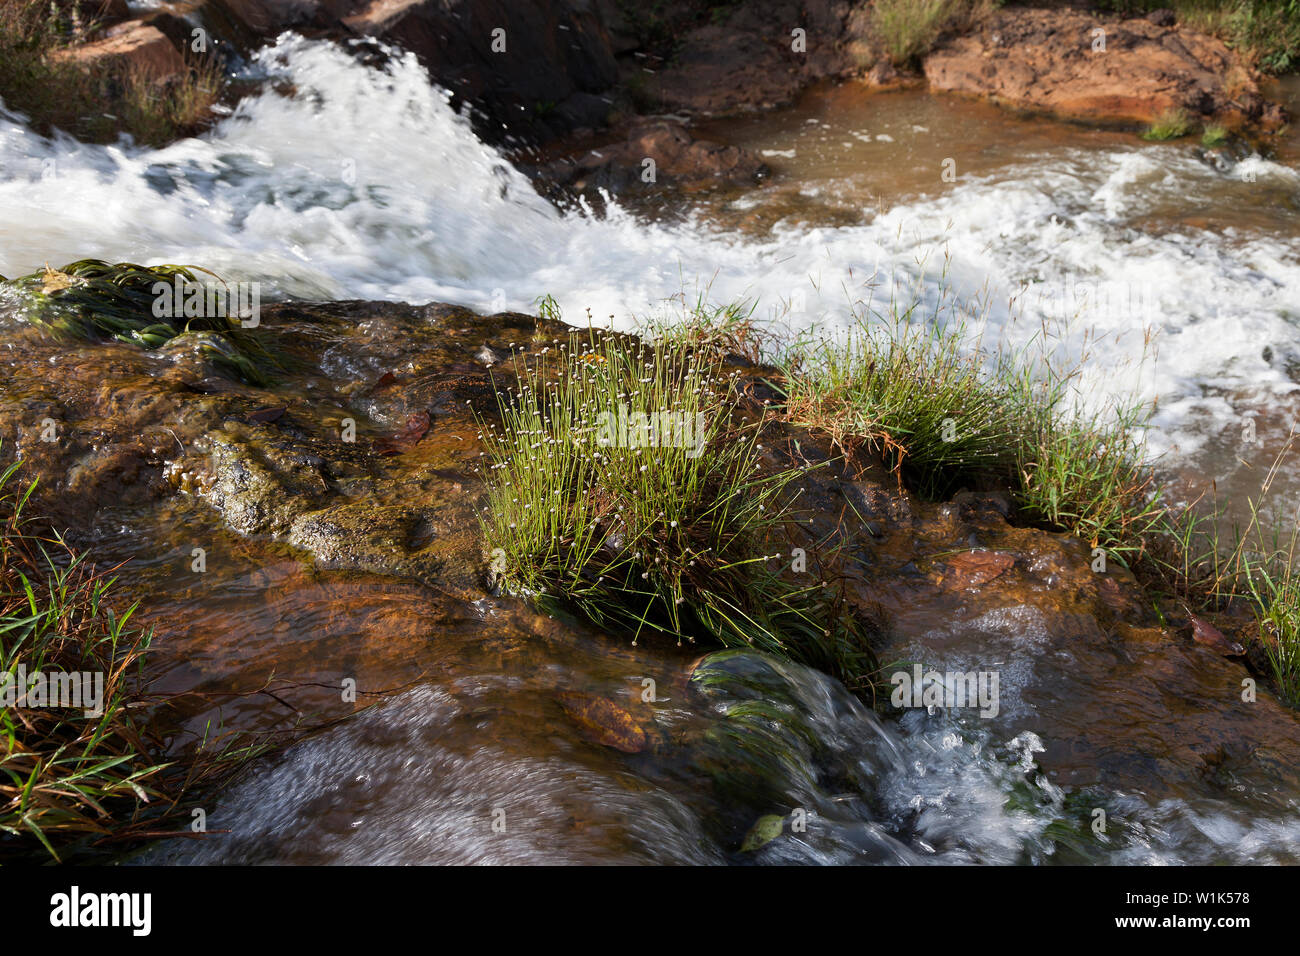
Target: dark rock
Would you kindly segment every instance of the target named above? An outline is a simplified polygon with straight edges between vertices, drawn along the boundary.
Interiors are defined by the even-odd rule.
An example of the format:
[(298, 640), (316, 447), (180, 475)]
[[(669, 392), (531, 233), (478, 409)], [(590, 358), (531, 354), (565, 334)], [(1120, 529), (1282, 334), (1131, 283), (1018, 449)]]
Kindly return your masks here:
[(651, 189), (663, 186), (699, 188), (724, 184), (754, 183), (768, 174), (768, 167), (754, 154), (741, 148), (696, 139), (684, 123), (672, 120), (654, 120), (633, 125), (625, 141), (585, 152), (581, 155), (552, 162), (541, 171), (551, 181), (580, 190), (607, 189), (614, 192)]
[(483, 113), (482, 129), (492, 136), (503, 124), (512, 131), (548, 136), (554, 125), (566, 128), (592, 124), (593, 105), (590, 100), (571, 100), (576, 93), (599, 93), (611, 87), (618, 76), (611, 41), (592, 5), (574, 0), (538, 0), (524, 4), (498, 0), (442, 0), (375, 0), (342, 19), (345, 27), (356, 34), (377, 37), (415, 52), (430, 71), (434, 80), (452, 92), (456, 102), (468, 102)]

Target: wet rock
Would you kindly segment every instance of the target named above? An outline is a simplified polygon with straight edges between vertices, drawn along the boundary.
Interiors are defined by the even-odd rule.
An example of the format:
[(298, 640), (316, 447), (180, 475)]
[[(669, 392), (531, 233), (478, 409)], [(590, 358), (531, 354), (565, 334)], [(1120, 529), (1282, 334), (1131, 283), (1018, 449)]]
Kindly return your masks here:
[[(1166, 11), (1141, 19), (1098, 19), (1081, 11), (1020, 9), (995, 12), (975, 33), (946, 40), (924, 59), (924, 73), (933, 89), (984, 96), (1009, 106), (1042, 110), (1068, 118), (1148, 124), (1164, 111), (1177, 109), (1236, 128), (1278, 129), (1285, 119), (1280, 107), (1262, 99), (1255, 70), (1217, 39), (1175, 26)], [(1102, 41), (1095, 31), (1104, 30), (1105, 50), (1093, 46)]]
[(660, 119), (634, 125), (623, 142), (588, 151), (580, 156), (551, 163), (542, 172), (547, 180), (582, 191), (605, 189), (615, 192), (644, 191), (670, 186), (696, 189), (727, 184), (752, 184), (768, 174), (768, 166), (748, 150), (697, 139), (685, 124), (674, 120)]
[[(587, 640), (633, 675), (648, 672), (614, 634), (595, 637), (558, 618), (544, 618), (520, 601), (510, 617), (484, 592), (485, 568), (480, 529), (482, 426), (496, 414), (495, 389), (509, 373), (482, 360), (552, 347), (565, 328), (521, 314), (481, 316), (455, 306), (348, 302), (264, 307), (260, 332), (286, 364), (265, 389), (221, 373), (194, 342), (152, 353), (118, 343), (62, 344), (29, 327), (11, 331), (1, 357), (0, 456), (22, 456), (38, 485), (34, 505), (80, 536), (91, 537), (130, 515), (220, 530), (226, 555), (243, 547), (262, 559), (257, 573), (275, 581), (264, 556), (272, 551), (300, 577), (327, 571), (404, 578), (429, 595), (438, 637), (463, 627), (495, 667), (532, 638), (559, 649)], [(1296, 715), (1263, 690), (1255, 702), (1242, 701), (1242, 681), (1251, 674), (1204, 630), (1201, 641), (1164, 626), (1131, 575), (1117, 566), (1098, 573), (1087, 542), (1018, 525), (1004, 496), (971, 492), (937, 504), (909, 495), (882, 466), (834, 456), (825, 437), (774, 426), (765, 462), (814, 466), (799, 478), (800, 506), (811, 520), (793, 531), (811, 575), (829, 571), (853, 611), (888, 624), (873, 631), (877, 659), (962, 671), (997, 671), (1001, 697), (997, 716), (903, 714), (901, 721), (954, 720), (963, 733), (1009, 740), (1031, 731), (1045, 743), (1036, 765), (1055, 786), (1104, 786), (1163, 798), (1197, 792), (1207, 774), (1268, 782), (1294, 778), (1300, 759)], [(891, 772), (891, 757), (829, 748), (817, 729), (843, 724), (865, 740), (878, 732), (875, 719), (838, 683), (812, 672), (740, 653), (697, 667), (690, 685), (708, 718), (670, 738), (725, 803), (719, 840), (734, 851), (758, 817), (806, 808), (872, 858), (895, 860), (910, 853), (863, 811), (856, 819), (834, 797), (844, 791), (871, 793), (875, 774)], [(662, 742), (651, 721), (608, 689), (573, 688), (595, 700), (561, 707), (602, 750), (647, 753)], [(780, 859), (804, 844), (780, 838), (752, 851)], [(418, 425), (394, 455), (383, 452), (414, 416)], [(544, 708), (556, 717), (552, 690), (543, 695)], [(275, 590), (259, 577), (255, 592)], [(423, 631), (408, 640), (437, 641)]]
[(946, 589), (978, 588), (995, 580), (1015, 565), (1015, 555), (993, 551), (969, 551), (946, 558), (944, 562), (948, 570), (939, 579), (940, 586)]
[(662, 108), (717, 114), (745, 109), (768, 108), (791, 102), (799, 92), (817, 80), (847, 75), (859, 69), (861, 50), (854, 45), (864, 40), (867, 20), (852, 4), (839, 0), (772, 0), (730, 7), (721, 19), (693, 27), (683, 37), (670, 64), (648, 79), (647, 86)]
[(879, 87), (889, 87), (900, 84), (904, 79), (889, 58), (880, 58), (866, 75), (865, 80), (868, 86)]
[(361, 4), (341, 21), (348, 30), (397, 44), (416, 53), (430, 70), (432, 78), (460, 100), (477, 106), (491, 121), (480, 124), (486, 131), (505, 123), (515, 133), (528, 132), (545, 136), (602, 120), (598, 103), (589, 96), (607, 90), (618, 78), (611, 41), (599, 16), (589, 3), (566, 0), (538, 0), (524, 4), (500, 0), (378, 0)]
[(1245, 648), (1239, 643), (1230, 640), (1215, 626), (1202, 618), (1195, 615), (1189, 614), (1192, 640), (1226, 657), (1233, 657), (1245, 655)]

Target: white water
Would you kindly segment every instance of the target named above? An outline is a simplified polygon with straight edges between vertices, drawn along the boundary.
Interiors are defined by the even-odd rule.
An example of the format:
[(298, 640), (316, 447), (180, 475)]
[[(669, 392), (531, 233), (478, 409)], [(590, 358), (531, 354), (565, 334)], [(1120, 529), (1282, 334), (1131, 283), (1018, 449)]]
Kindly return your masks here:
[[(524, 176), (478, 140), (411, 56), (396, 57), (385, 71), (364, 67), (333, 45), (287, 35), (255, 58), (254, 70), (293, 84), (293, 98), (270, 90), (244, 103), (208, 135), (155, 151), (124, 144), (106, 147), (37, 137), (11, 114), (0, 114), (0, 273), (11, 275), (83, 257), (200, 263), (235, 279), (263, 281), (270, 292), (314, 298), (352, 297), (456, 302), (480, 309), (530, 309), (539, 295), (553, 294), (571, 321), (612, 321), (625, 328), (649, 313), (676, 308), (668, 298), (705, 289), (714, 302), (756, 298), (759, 312), (795, 326), (843, 327), (852, 310), (886, 305), (894, 281), (900, 298), (939, 302), (942, 271), (959, 300), (991, 324), (984, 337), (1024, 342), (1048, 319), (1065, 362), (1088, 355), (1082, 400), (1099, 406), (1130, 393), (1159, 402), (1152, 445), (1194, 450), (1210, 432), (1237, 428), (1241, 411), (1297, 390), (1285, 372), (1300, 309), (1300, 230), (1292, 235), (1149, 234), (1127, 224), (1145, 208), (1179, 195), (1194, 206), (1218, 177), (1249, 174), (1281, 196), (1300, 194), (1297, 171), (1254, 157), (1218, 171), (1179, 151), (1067, 151), (956, 188), (940, 200), (917, 199), (852, 227), (783, 226), (761, 239), (719, 234), (694, 221), (672, 226), (645, 224), (612, 204), (606, 219), (560, 212), (539, 197)], [(1145, 342), (1155, 332), (1155, 361)]]

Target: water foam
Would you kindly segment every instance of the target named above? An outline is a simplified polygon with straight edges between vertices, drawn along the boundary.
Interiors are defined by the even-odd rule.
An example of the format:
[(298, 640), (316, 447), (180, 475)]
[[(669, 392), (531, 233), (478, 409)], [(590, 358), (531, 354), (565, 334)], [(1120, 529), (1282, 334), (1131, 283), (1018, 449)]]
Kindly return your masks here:
[[(839, 329), (856, 310), (888, 303), (892, 282), (936, 307), (946, 286), (978, 312), (993, 336), (1026, 342), (1050, 321), (1061, 360), (1087, 359), (1080, 392), (1098, 407), (1130, 391), (1159, 402), (1154, 446), (1195, 448), (1205, 427), (1221, 428), (1243, 400), (1223, 393), (1267, 398), (1296, 390), (1286, 372), (1300, 295), (1300, 239), (1275, 235), (1224, 236), (1191, 230), (1159, 233), (1132, 225), (1145, 209), (1195, 191), (1226, 174), (1176, 151), (1062, 152), (958, 186), (940, 199), (916, 198), (857, 226), (820, 227), (786, 223), (761, 238), (722, 234), (693, 218), (674, 225), (644, 223), (612, 203), (603, 218), (555, 209), (499, 153), (480, 142), (413, 57), (395, 54), (382, 70), (363, 65), (340, 47), (287, 34), (255, 57), (252, 70), (273, 80), (206, 135), (154, 151), (124, 142), (104, 147), (36, 136), (14, 115), (0, 113), (0, 274), (83, 257), (202, 263), (233, 279), (263, 281), (272, 292), (310, 298), (357, 297), (415, 301), (447, 300), (486, 310), (530, 309), (539, 295), (553, 294), (570, 320), (632, 326), (638, 316), (670, 308), (671, 297), (705, 288), (713, 300), (756, 299), (760, 317), (781, 314), (790, 325)], [(1243, 169), (1285, 191), (1300, 188), (1294, 171), (1252, 157)], [(1151, 332), (1160, 356), (1149, 361)]]

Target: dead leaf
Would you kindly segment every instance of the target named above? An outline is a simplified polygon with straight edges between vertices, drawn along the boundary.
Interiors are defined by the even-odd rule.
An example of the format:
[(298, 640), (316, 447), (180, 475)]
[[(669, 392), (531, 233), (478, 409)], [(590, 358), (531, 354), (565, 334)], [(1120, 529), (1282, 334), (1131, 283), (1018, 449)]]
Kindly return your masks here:
[(1245, 653), (1245, 649), (1241, 644), (1231, 641), (1217, 628), (1208, 622), (1196, 616), (1189, 613), (1189, 617), (1192, 624), (1192, 637), (1194, 641), (1206, 646), (1224, 656), (1239, 656)]
[(254, 411), (247, 416), (250, 422), (267, 423), (271, 423), (277, 421), (284, 415), (287, 410), (287, 406), (279, 406), (277, 407), (267, 407)]
[(47, 262), (42, 275), (42, 292), (46, 294), (63, 290), (75, 284), (77, 280), (72, 276), (50, 267)]
[(403, 453), (416, 445), (428, 431), (431, 425), (431, 418), (427, 410), (420, 410), (409, 415), (404, 426), (391, 435), (377, 439), (374, 446), (377, 454), (384, 455), (393, 455)]
[(566, 715), (593, 741), (627, 753), (638, 753), (646, 750), (650, 742), (646, 731), (630, 712), (607, 698), (575, 692), (563, 692), (558, 695), (559, 702)]

